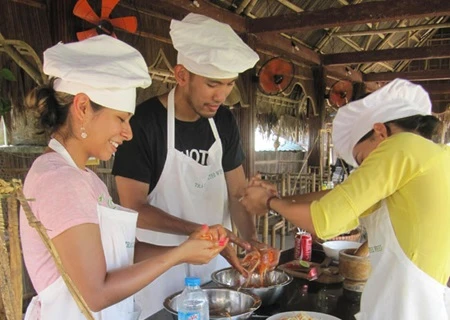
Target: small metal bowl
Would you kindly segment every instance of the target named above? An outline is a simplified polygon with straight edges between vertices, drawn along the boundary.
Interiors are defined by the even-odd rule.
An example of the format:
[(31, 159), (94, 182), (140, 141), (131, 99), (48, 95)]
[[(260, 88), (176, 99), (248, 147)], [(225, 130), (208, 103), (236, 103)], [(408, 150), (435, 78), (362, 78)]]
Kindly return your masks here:
[[(265, 278), (262, 280), (258, 274), (253, 274), (248, 286), (243, 286), (248, 280), (239, 273), (239, 272), (232, 268), (225, 268), (212, 273), (211, 277), (212, 281), (218, 285), (252, 293), (260, 297), (263, 305), (270, 305), (276, 302), (276, 301), (281, 295), (285, 287), (293, 280), (292, 276), (280, 270), (276, 269), (266, 273)], [(260, 286), (262, 282), (264, 286)]]
[[(261, 306), (261, 301), (259, 297), (248, 292), (239, 291), (229, 288), (203, 288), (203, 291), (207, 294), (209, 302), (210, 319), (221, 320), (240, 320), (249, 318), (253, 313), (256, 310)], [(182, 292), (178, 292), (166, 298), (163, 304), (164, 308), (173, 315), (174, 320), (177, 320), (177, 300)]]

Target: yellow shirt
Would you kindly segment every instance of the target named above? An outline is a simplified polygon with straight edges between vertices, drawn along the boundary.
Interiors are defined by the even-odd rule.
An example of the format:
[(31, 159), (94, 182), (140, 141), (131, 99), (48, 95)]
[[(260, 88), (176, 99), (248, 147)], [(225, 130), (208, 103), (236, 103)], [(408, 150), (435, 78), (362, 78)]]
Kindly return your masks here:
[(410, 260), (425, 272), (441, 283), (446, 284), (450, 274), (450, 148), (444, 145), (436, 144), (418, 135), (410, 133), (397, 133), (382, 142), (345, 181), (319, 200), (311, 203), (311, 212), (315, 231), (320, 238), (327, 239), (348, 231), (358, 226), (360, 216), (370, 214), (380, 201), (385, 199), (396, 236), (401, 247)]

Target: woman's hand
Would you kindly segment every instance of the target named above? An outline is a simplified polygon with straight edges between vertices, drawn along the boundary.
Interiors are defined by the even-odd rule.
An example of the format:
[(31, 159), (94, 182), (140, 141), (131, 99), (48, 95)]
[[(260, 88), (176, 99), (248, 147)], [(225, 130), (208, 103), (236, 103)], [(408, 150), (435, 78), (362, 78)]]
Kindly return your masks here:
[(189, 239), (182, 243), (179, 247), (179, 251), (182, 256), (179, 261), (196, 265), (201, 264), (205, 264), (209, 262), (218, 255), (221, 251), (225, 249), (230, 239), (222, 234), (227, 232), (224, 232), (218, 228), (210, 228), (206, 225), (204, 225), (189, 236)]
[[(222, 227), (221, 225), (216, 225), (221, 227), (225, 231), (228, 238), (229, 242), (225, 249), (220, 253), (227, 261), (230, 265), (244, 276), (247, 277), (248, 275), (247, 271), (242, 267), (240, 260), (237, 256), (235, 248), (230, 244), (232, 243), (246, 250), (250, 250), (251, 246), (249, 242), (237, 236), (231, 231), (227, 229)], [(217, 226), (212, 226), (215, 227)]]
[(250, 214), (257, 215), (265, 215), (268, 211), (267, 205), (267, 201), (270, 197), (274, 195), (273, 191), (261, 186), (250, 186), (246, 188), (244, 196), (241, 199), (241, 203)]
[(211, 226), (206, 225), (202, 225), (202, 227), (190, 235), (190, 238), (193, 239), (204, 240), (208, 240), (215, 241), (219, 243), (219, 245), (223, 244), (224, 242), (228, 237), (228, 233), (229, 231), (219, 224)]

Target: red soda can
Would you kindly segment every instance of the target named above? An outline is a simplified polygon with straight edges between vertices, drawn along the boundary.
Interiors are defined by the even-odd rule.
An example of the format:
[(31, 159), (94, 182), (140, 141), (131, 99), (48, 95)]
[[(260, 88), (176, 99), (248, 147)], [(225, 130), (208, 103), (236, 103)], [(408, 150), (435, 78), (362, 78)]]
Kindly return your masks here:
[(301, 237), (304, 232), (298, 232), (295, 234), (294, 243), (294, 259), (300, 259), (301, 255), (302, 255), (301, 242)]
[(307, 233), (303, 233), (301, 236), (301, 254), (300, 259), (304, 261), (311, 261), (312, 249), (312, 238), (311, 234)]

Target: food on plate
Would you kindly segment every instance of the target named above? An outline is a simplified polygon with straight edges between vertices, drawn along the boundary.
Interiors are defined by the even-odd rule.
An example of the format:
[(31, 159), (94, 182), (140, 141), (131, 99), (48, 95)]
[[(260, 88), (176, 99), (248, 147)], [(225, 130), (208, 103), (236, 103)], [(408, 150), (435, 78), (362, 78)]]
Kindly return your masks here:
[(316, 318), (314, 318), (304, 313), (298, 313), (298, 314), (288, 317), (286, 317), (279, 320), (316, 320)]

